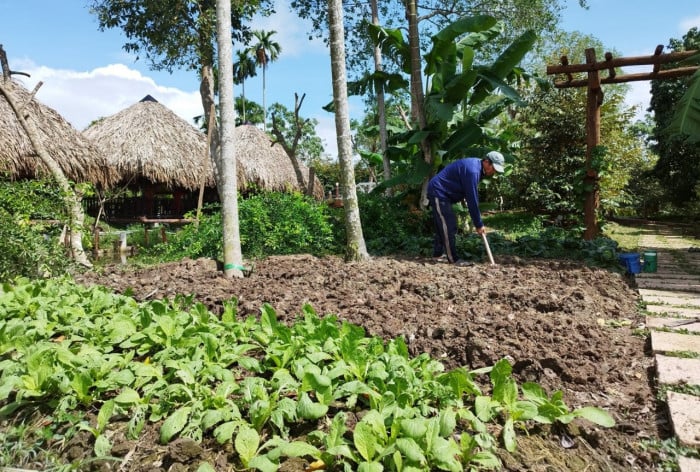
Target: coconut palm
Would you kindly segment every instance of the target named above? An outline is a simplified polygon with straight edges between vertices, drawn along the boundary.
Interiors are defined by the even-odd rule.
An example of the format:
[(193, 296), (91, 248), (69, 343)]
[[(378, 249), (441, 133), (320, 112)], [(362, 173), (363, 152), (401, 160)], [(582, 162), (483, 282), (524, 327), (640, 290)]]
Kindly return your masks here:
[(257, 41), (249, 50), (254, 53), (256, 65), (261, 67), (263, 71), (263, 130), (266, 130), (266, 102), (265, 98), (266, 92), (266, 70), (269, 63), (276, 61), (281, 52), (281, 45), (272, 39), (272, 35), (276, 34), (276, 30), (268, 31), (256, 30), (253, 33)]
[(233, 65), (234, 84), (241, 84), (242, 88), (242, 122), (246, 123), (245, 94), (245, 79), (256, 76), (256, 66), (255, 59), (250, 54), (249, 50), (237, 50), (235, 54), (236, 59)]

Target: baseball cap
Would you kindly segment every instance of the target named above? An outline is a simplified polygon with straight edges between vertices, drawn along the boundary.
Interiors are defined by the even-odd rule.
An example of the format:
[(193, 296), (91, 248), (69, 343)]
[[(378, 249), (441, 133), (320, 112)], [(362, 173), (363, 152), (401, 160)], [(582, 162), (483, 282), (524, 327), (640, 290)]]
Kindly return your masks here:
[(486, 154), (486, 158), (491, 162), (496, 172), (500, 173), (504, 173), (504, 167), (505, 161), (504, 157), (500, 152), (496, 151), (491, 151)]

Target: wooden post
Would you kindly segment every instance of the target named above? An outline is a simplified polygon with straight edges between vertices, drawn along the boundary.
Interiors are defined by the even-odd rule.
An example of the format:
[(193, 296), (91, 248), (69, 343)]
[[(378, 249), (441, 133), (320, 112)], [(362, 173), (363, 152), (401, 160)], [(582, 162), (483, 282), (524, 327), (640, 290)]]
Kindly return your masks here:
[[(585, 196), (584, 211), (584, 220), (585, 224), (584, 239), (591, 240), (598, 235), (597, 213), (599, 202), (599, 177), (596, 169), (592, 168), (592, 159), (595, 148), (600, 144), (600, 107), (603, 101), (603, 93), (601, 88), (599, 71), (593, 70), (588, 73), (587, 111), (586, 128), (587, 134), (586, 165), (586, 171), (584, 179)], [(590, 48), (585, 51), (587, 64), (595, 64), (596, 60), (595, 50)]]
[[(594, 152), (600, 144), (600, 107), (603, 101), (603, 92), (600, 84), (626, 83), (631, 81), (672, 79), (689, 75), (698, 70), (698, 66), (683, 67), (661, 70), (660, 65), (681, 61), (695, 55), (698, 51), (685, 51), (662, 54), (663, 46), (658, 45), (653, 55), (622, 58), (614, 58), (611, 53), (605, 53), (605, 61), (596, 62), (595, 50), (591, 48), (585, 50), (586, 64), (570, 64), (566, 56), (561, 56), (561, 65), (548, 65), (546, 74), (565, 74), (566, 80), (554, 80), (555, 87), (560, 88), (580, 87), (587, 86), (588, 90), (587, 96), (586, 139), (586, 162), (584, 182), (586, 193), (584, 205), (584, 220), (585, 224), (584, 239), (591, 240), (598, 235), (597, 212), (599, 205), (599, 177), (597, 171), (591, 165)], [(653, 65), (653, 71), (646, 73), (616, 75), (615, 67)], [(573, 73), (587, 73), (587, 79), (581, 80), (574, 79)], [(607, 70), (608, 76), (600, 79), (600, 70)]]
[(100, 229), (98, 225), (93, 226), (93, 254), (95, 258), (99, 257), (100, 247)]

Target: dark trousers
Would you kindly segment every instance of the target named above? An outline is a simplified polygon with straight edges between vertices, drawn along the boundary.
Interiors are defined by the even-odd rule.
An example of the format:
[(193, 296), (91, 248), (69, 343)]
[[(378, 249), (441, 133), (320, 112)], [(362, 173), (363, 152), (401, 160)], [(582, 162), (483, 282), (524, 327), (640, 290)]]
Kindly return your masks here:
[(450, 264), (456, 262), (458, 258), (455, 245), (457, 228), (457, 219), (452, 207), (452, 203), (435, 197), (429, 197), (434, 223), (435, 230), (433, 256), (438, 257), (445, 253)]

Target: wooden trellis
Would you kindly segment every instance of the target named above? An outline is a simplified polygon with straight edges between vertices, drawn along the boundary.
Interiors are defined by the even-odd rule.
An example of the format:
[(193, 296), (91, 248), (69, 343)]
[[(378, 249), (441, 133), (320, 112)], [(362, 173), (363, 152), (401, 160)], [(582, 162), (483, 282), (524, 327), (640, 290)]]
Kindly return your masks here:
[[(600, 108), (604, 96), (601, 85), (647, 80), (659, 80), (676, 78), (693, 74), (699, 66), (684, 67), (662, 70), (660, 65), (681, 61), (697, 53), (699, 51), (685, 51), (662, 54), (663, 46), (658, 44), (653, 55), (631, 57), (615, 58), (607, 51), (604, 61), (597, 61), (595, 50), (591, 48), (585, 50), (586, 63), (570, 65), (567, 56), (562, 56), (560, 65), (547, 65), (547, 75), (557, 74), (561, 77), (553, 79), (555, 88), (588, 87), (587, 102), (586, 132), (587, 136), (585, 188), (591, 189), (586, 191), (584, 210), (585, 233), (584, 238), (591, 241), (598, 233), (596, 214), (599, 206), (598, 172), (591, 167), (593, 149), (600, 144)], [(654, 69), (650, 72), (617, 75), (616, 68), (631, 66), (643, 66), (652, 64)], [(573, 74), (586, 73), (587, 79), (575, 79)], [(607, 71), (607, 77), (601, 78), (601, 71)]]

